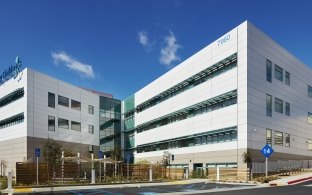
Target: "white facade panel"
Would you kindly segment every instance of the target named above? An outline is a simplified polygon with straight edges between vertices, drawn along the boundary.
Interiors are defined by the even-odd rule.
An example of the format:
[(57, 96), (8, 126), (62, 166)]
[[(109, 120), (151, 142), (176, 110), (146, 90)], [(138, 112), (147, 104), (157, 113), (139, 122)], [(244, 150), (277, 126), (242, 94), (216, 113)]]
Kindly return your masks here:
[[(229, 142), (219, 143), (207, 145), (193, 146), (191, 147), (179, 148), (167, 150), (171, 153), (176, 155), (183, 154), (192, 154), (197, 153), (204, 152), (221, 151), (225, 149), (228, 150), (233, 150), (237, 149), (237, 142), (236, 141), (232, 142)], [(156, 157), (154, 156), (161, 157), (163, 154), (164, 150), (160, 150), (158, 151), (148, 152), (144, 153), (140, 153), (136, 154), (136, 158), (144, 159), (145, 158)]]
[(237, 109), (235, 104), (231, 106), (227, 107), (204, 114), (199, 115), (183, 120), (163, 126), (136, 134), (135, 140), (137, 145), (146, 144), (180, 137), (192, 135), (194, 134), (207, 132), (224, 128), (236, 126), (237, 123), (235, 115)]
[[(312, 125), (308, 124), (308, 112), (311, 112), (312, 106), (312, 98), (308, 97), (308, 85), (312, 85), (312, 70), (306, 66), (266, 35), (254, 26), (249, 23), (248, 28), (250, 35), (248, 45), (249, 49), (248, 52), (248, 97), (251, 101), (248, 101), (248, 122), (250, 129), (257, 129), (247, 137), (249, 140), (248, 147), (258, 149), (266, 143), (266, 129), (271, 129), (273, 133), (272, 141), (275, 152), (290, 155), (302, 155), (302, 158), (312, 157), (312, 151), (308, 150), (307, 140), (312, 138)], [(280, 146), (275, 143), (274, 136), (275, 132), (282, 132), (284, 136), (286, 133), (290, 134), (290, 146), (286, 146), (286, 142), (285, 137), (283, 139), (283, 146)], [(266, 59), (272, 61), (272, 82), (266, 81)], [(266, 94), (272, 95), (272, 116), (266, 116)], [(283, 82), (275, 78), (275, 64), (283, 69)], [(283, 100), (283, 113), (276, 112), (275, 105), (275, 98)], [(290, 117), (285, 114), (285, 104), (287, 101), (290, 105)], [(286, 71), (290, 73), (290, 85), (285, 84), (285, 77)]]
[(159, 117), (164, 116), (171, 113), (185, 108), (201, 102), (218, 96), (231, 91), (237, 89), (237, 82), (235, 82), (237, 79), (237, 71), (235, 67), (233, 69), (207, 81), (195, 87), (185, 91), (163, 102), (141, 112), (136, 114), (135, 120), (135, 124), (139, 125)]
[[(28, 86), (29, 92), (28, 100), (29, 114), (34, 117), (28, 117), (28, 136), (46, 139), (51, 138), (55, 140), (75, 143), (79, 143), (91, 145), (99, 145), (99, 116), (95, 113), (99, 113), (99, 96), (93, 93), (71, 85), (34, 71), (28, 69)], [(63, 129), (58, 127), (58, 118), (69, 120), (69, 129)], [(52, 116), (55, 117), (55, 131), (48, 131), (48, 116)], [(48, 93), (50, 92), (55, 94), (55, 108), (48, 107)], [(69, 108), (58, 104), (58, 95), (65, 97), (69, 99)], [(77, 122), (81, 124), (81, 131), (76, 131), (71, 129), (71, 121)], [(81, 110), (76, 110), (71, 107), (71, 100), (79, 101), (81, 104)], [(93, 125), (95, 130), (94, 134), (88, 133), (88, 125)], [(88, 105), (94, 106), (94, 114), (88, 114)]]

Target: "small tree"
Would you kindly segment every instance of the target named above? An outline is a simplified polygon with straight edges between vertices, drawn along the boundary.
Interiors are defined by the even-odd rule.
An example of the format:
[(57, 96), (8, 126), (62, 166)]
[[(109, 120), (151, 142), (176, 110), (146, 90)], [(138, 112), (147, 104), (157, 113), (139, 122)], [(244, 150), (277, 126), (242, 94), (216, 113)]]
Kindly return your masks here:
[[(162, 160), (161, 161), (161, 165), (165, 167), (165, 176), (166, 174), (167, 165), (168, 167), (170, 164), (170, 159), (171, 153), (168, 151), (164, 151)], [(170, 168), (169, 170), (169, 178), (170, 176)]]
[(75, 157), (78, 155), (74, 153), (73, 153), (71, 149), (64, 149), (64, 157)]
[(61, 159), (61, 153), (62, 153), (61, 149), (61, 145), (54, 141), (55, 140), (48, 139), (44, 144), (42, 148), (42, 155), (44, 160), (47, 164), (47, 170), (48, 182), (49, 180), (49, 166), (52, 166), (53, 168), (53, 173), (54, 171), (54, 166), (60, 163)]
[(134, 164), (143, 165), (148, 165), (151, 163), (147, 160), (145, 159), (141, 159), (143, 160), (140, 160)]
[(123, 161), (122, 154), (122, 150), (121, 148), (117, 146), (118, 147), (116, 147), (112, 150), (110, 152), (110, 157), (113, 161), (114, 159), (115, 164), (114, 162), (114, 177), (118, 176), (117, 175), (117, 172), (118, 168), (117, 161)]
[(166, 167), (170, 164), (170, 157), (171, 153), (168, 151), (164, 151), (162, 161), (161, 159), (161, 164)]
[(251, 175), (252, 163), (252, 159), (250, 151), (245, 151), (242, 155), (242, 159), (245, 164), (246, 162), (248, 169), (249, 167), (249, 180), (251, 180)]
[(121, 161), (123, 159), (122, 156), (122, 149), (120, 147), (116, 147), (110, 151), (110, 157), (112, 160)]

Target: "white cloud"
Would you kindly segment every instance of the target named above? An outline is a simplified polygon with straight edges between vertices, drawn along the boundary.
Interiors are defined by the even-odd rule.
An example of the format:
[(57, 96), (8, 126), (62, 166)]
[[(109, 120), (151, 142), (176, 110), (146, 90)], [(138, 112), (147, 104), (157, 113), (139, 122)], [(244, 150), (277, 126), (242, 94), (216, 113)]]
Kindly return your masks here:
[(177, 42), (176, 38), (172, 32), (170, 30), (170, 34), (169, 35), (165, 37), (165, 46), (161, 48), (160, 55), (160, 59), (159, 57), (160, 63), (165, 65), (170, 66), (172, 62), (181, 60), (180, 59), (180, 58), (177, 54), (178, 49), (182, 48), (181, 47)]
[(90, 78), (95, 78), (95, 77), (92, 65), (84, 64), (74, 59), (63, 51), (59, 52), (52, 52), (51, 54), (55, 64), (57, 64), (61, 63), (71, 70), (72, 70), (79, 74), (80, 76)]
[(138, 32), (138, 37), (140, 44), (141, 44), (146, 47), (147, 45), (148, 47), (149, 41), (149, 40), (147, 32), (143, 31), (139, 31), (141, 32)]

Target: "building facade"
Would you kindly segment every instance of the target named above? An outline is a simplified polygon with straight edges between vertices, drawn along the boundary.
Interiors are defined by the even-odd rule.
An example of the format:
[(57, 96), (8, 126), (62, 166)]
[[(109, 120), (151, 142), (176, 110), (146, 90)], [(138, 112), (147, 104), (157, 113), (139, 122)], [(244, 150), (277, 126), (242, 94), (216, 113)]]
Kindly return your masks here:
[(262, 147), (268, 143), (273, 147), (274, 152), (269, 161), (308, 159), (312, 158), (312, 73), (310, 69), (248, 21), (246, 21), (221, 37), (151, 83), (131, 96), (123, 102), (124, 132), (125, 137), (124, 144), (126, 151), (133, 153), (134, 162), (145, 159), (153, 163), (161, 162), (164, 151), (168, 151), (174, 155), (173, 166), (185, 167), (191, 170), (201, 167), (213, 167), (217, 166), (234, 167), (247, 167), (242, 158), (243, 153), (249, 151), (253, 162), (264, 162), (265, 160), (260, 151)]
[(99, 136), (106, 132), (109, 127), (103, 127), (102, 120), (103, 111), (101, 106), (114, 101), (119, 101), (113, 99), (111, 95), (89, 90), (74, 86), (27, 68), (18, 74), (16, 78), (12, 78), (4, 83), (0, 86), (0, 130), (1, 134), (0, 139), (0, 154), (1, 168), (5, 174), (9, 170), (15, 171), (15, 162), (34, 162), (34, 148), (42, 148), (42, 145), (49, 139), (53, 139), (61, 145), (63, 150), (67, 150), (75, 154), (80, 153), (80, 157), (90, 157), (90, 153), (95, 153), (99, 150), (100, 142)]
[(117, 150), (121, 150), (121, 101), (110, 97), (100, 97), (100, 132), (99, 137), (100, 145), (100, 149), (104, 154), (105, 155), (109, 157), (110, 156), (112, 151), (116, 149)]
[[(265, 162), (260, 150), (264, 145), (269, 144), (275, 149), (269, 161), (312, 159), (312, 70), (301, 62), (251, 23), (246, 21), (227, 33), (131, 96), (124, 101), (116, 100), (110, 95), (77, 87), (27, 68), (0, 86), (0, 153), (1, 169), (5, 163), (6, 170), (15, 170), (15, 162), (32, 162), (34, 158), (34, 149), (40, 147), (48, 139), (53, 139), (60, 143), (64, 149), (68, 148), (74, 153), (78, 152), (84, 157), (101, 150), (109, 157), (112, 151), (117, 149), (124, 152), (124, 158), (132, 163), (145, 159), (152, 163), (160, 163), (166, 150), (175, 156), (171, 165), (178, 167), (184, 167), (190, 171), (202, 167), (247, 167), (241, 156), (247, 151), (254, 162)], [(0, 78), (6, 77), (7, 73)]]

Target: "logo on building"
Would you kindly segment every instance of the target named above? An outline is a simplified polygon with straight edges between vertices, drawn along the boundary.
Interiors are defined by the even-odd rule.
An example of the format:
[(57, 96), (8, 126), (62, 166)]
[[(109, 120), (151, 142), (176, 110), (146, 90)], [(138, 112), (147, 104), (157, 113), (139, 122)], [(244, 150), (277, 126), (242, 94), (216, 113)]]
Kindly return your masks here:
[(15, 65), (12, 65), (10, 66), (5, 70), (3, 72), (0, 76), (0, 85), (7, 81), (8, 80), (12, 78), (16, 79), (16, 78), (20, 72), (21, 70), (22, 63), (19, 57), (17, 56), (15, 61)]

